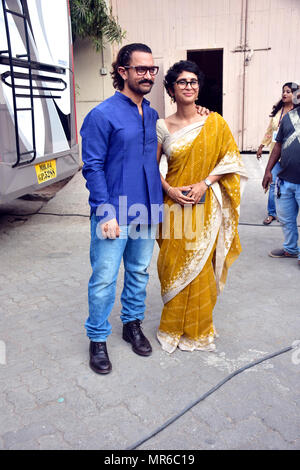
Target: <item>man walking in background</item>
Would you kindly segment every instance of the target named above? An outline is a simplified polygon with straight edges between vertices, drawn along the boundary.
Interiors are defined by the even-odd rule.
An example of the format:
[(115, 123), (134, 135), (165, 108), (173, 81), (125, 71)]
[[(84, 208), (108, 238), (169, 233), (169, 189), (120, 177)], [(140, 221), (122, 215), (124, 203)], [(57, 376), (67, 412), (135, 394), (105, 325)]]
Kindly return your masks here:
[(275, 258), (298, 258), (298, 265), (300, 269), (300, 250), (298, 244), (298, 236), (297, 217), (299, 212), (300, 202), (300, 107), (298, 106), (283, 117), (276, 139), (276, 143), (268, 162), (263, 180), (262, 185), (266, 191), (272, 180), (271, 170), (280, 157), (281, 170), (279, 171), (276, 183), (277, 190), (276, 207), (277, 214), (283, 228), (284, 240), (283, 248), (272, 250), (268, 255)]

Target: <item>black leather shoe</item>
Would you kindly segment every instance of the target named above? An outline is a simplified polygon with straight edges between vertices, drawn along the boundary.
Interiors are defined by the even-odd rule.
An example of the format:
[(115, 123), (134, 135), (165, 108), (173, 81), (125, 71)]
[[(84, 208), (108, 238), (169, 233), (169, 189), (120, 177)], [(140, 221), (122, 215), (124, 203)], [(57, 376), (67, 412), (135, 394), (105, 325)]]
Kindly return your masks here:
[(128, 342), (131, 343), (133, 351), (137, 354), (143, 356), (149, 356), (152, 352), (152, 348), (148, 340), (143, 333), (140, 324), (141, 322), (138, 320), (134, 320), (123, 325), (123, 339)]
[(109, 359), (106, 346), (106, 342), (96, 342), (90, 341), (90, 366), (93, 371), (99, 374), (106, 374), (112, 371), (112, 365)]

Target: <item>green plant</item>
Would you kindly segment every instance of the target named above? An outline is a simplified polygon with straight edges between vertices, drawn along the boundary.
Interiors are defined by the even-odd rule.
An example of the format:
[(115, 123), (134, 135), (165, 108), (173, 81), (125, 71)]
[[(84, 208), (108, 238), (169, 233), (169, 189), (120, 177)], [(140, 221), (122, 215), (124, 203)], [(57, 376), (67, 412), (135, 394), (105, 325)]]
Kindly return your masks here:
[(97, 51), (103, 49), (103, 41), (114, 42), (120, 43), (125, 36), (125, 32), (118, 23), (118, 19), (113, 16), (112, 9), (107, 7), (105, 0), (70, 0), (71, 20), (73, 41), (75, 42), (77, 38), (83, 39), (88, 38), (92, 41)]

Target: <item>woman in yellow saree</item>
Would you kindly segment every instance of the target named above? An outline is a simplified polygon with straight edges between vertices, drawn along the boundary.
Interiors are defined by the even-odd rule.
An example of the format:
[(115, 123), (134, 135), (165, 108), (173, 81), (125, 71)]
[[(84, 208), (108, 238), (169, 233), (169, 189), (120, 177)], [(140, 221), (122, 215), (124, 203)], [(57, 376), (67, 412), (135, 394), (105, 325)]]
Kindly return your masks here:
[(216, 333), (213, 322), (213, 311), (218, 294), (225, 285), (228, 268), (238, 256), (241, 251), (238, 228), (241, 188), (247, 177), (237, 146), (226, 122), (218, 113), (211, 113), (205, 118), (198, 114), (195, 105), (202, 79), (202, 74), (195, 63), (188, 61), (180, 61), (170, 68), (165, 78), (165, 86), (169, 94), (177, 104), (177, 112), (165, 120), (159, 119), (157, 123), (158, 147), (158, 162), (164, 153), (168, 160), (168, 170), (165, 180), (162, 176), (162, 183), (165, 194), (165, 215), (158, 239), (160, 250), (158, 258), (158, 271), (164, 305), (157, 337), (163, 349), (171, 354), (178, 347), (183, 350), (215, 350), (214, 339)]

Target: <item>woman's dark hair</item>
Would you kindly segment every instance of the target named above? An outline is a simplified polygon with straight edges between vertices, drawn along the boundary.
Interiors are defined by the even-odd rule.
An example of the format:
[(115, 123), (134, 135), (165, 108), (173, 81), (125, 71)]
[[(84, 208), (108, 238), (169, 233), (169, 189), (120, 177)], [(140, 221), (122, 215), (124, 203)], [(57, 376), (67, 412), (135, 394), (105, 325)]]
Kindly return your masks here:
[[(284, 106), (282, 99), (280, 99), (273, 107), (270, 117), (274, 117), (281, 108), (282, 110), (283, 104)], [(290, 88), (292, 92), (297, 91), (295, 90), (299, 89), (299, 85), (294, 82), (286, 82), (282, 87), (282, 92), (285, 86), (286, 88), (286, 86)], [(295, 104), (294, 107), (296, 107)]]
[(179, 75), (184, 71), (194, 73), (197, 77), (199, 84), (199, 91), (203, 85), (204, 79), (204, 73), (199, 69), (198, 65), (194, 62), (186, 60), (181, 60), (173, 65), (167, 72), (164, 81), (164, 85), (168, 94), (172, 99), (175, 103), (175, 98), (171, 92), (175, 93), (174, 92), (174, 85)]
[(136, 51), (144, 52), (152, 54), (152, 51), (147, 45), (139, 43), (132, 43), (134, 44), (129, 44), (122, 47), (118, 53), (116, 61), (112, 63), (112, 70), (111, 75), (113, 79), (113, 87), (121, 91), (124, 89), (124, 82), (123, 78), (119, 75), (118, 68), (121, 67), (127, 66), (130, 64), (132, 53)]

